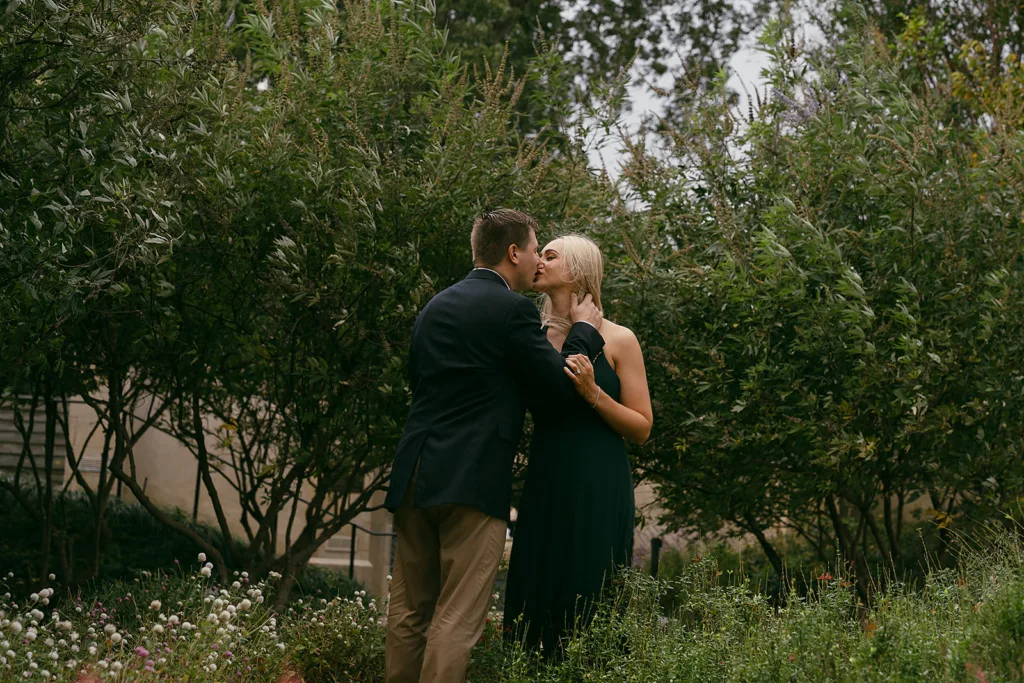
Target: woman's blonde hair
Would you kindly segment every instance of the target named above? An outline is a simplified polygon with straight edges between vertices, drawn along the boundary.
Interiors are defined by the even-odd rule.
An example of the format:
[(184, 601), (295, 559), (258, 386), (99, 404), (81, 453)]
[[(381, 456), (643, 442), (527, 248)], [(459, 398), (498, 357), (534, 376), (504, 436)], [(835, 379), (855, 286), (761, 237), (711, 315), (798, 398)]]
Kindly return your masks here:
[[(590, 238), (576, 234), (569, 234), (558, 238), (562, 243), (560, 254), (577, 296), (581, 299), (587, 294), (591, 294), (596, 307), (601, 309), (601, 285), (603, 278), (603, 256), (598, 246)], [(541, 313), (542, 323), (548, 327), (568, 334), (573, 321), (568, 317), (556, 315), (549, 297), (545, 295), (542, 300)]]

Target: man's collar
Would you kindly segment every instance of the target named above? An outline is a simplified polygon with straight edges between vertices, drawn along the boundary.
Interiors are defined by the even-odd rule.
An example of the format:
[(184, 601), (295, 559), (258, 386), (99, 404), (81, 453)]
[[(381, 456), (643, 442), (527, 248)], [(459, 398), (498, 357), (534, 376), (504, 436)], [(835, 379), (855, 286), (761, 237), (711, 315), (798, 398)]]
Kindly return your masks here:
[(485, 274), (489, 273), (493, 274), (506, 288), (511, 289), (507, 282), (501, 274), (494, 270), (489, 268), (477, 267), (472, 270), (469, 276), (474, 276), (476, 273), (475, 277), (483, 276), (487, 279), (494, 279)]

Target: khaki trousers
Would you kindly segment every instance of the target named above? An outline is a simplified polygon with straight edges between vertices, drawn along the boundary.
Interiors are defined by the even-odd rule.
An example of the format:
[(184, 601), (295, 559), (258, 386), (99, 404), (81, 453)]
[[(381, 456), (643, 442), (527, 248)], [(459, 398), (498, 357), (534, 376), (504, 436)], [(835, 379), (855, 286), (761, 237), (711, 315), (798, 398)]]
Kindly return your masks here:
[(482, 635), (497, 571), (504, 548), (506, 522), (467, 506), (445, 505), (416, 510), (412, 504), (415, 476), (401, 506), (395, 513), (395, 526), (398, 536), (387, 627), (385, 661), (386, 683), (461, 683), (465, 681), (471, 650)]

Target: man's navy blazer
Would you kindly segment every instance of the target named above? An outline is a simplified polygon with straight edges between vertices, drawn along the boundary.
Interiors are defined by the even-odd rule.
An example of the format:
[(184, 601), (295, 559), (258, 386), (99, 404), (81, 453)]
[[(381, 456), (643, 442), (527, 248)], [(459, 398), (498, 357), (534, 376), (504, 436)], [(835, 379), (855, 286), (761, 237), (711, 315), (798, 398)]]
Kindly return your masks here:
[(585, 354), (594, 360), (605, 344), (595, 327), (582, 322), (573, 325), (560, 353), (552, 347), (543, 331), (538, 310), (531, 300), (510, 290), (500, 275), (490, 270), (476, 269), (461, 281), (435, 296), (420, 313), (413, 328), (409, 362), (412, 402), (402, 438), (397, 449), (385, 506), (394, 512), (401, 504), (418, 462), (413, 504), (418, 508), (449, 504), (469, 505), (493, 517), (508, 519), (511, 500), (511, 480), (515, 451), (521, 436), (525, 411), (558, 411), (568, 402), (581, 400), (563, 369), (568, 354)]

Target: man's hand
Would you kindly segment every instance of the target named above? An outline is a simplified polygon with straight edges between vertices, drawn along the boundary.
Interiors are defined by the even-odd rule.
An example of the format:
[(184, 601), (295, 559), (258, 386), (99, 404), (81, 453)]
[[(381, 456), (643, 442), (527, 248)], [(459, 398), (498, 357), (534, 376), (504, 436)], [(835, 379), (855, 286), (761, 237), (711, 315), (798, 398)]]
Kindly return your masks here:
[(582, 301), (578, 301), (578, 296), (574, 292), (571, 296), (571, 301), (570, 316), (573, 323), (584, 322), (593, 325), (596, 329), (600, 330), (603, 314), (594, 304), (592, 295), (588, 293), (584, 297)]

